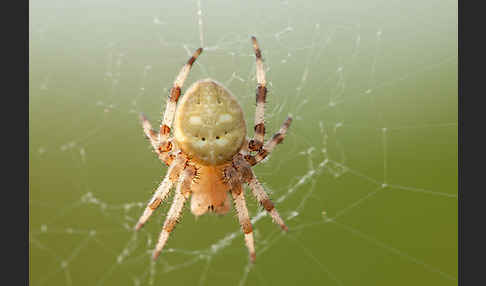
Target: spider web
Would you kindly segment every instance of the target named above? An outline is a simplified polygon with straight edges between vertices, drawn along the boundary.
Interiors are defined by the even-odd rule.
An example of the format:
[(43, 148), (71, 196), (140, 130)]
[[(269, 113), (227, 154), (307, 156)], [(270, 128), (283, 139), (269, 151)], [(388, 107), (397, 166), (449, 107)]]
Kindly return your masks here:
[[(39, 5), (31, 2), (30, 57), (30, 282), (34, 285), (160, 285), (164, 283), (207, 285), (293, 285), (297, 283), (337, 285), (457, 285), (457, 3), (451, 1), (401, 2), (376, 0), (358, 4), (349, 2), (249, 1), (228, 4), (224, 1), (181, 1), (169, 4), (157, 0), (141, 5), (126, 1), (115, 4), (110, 1), (71, 3), (52, 1)], [(156, 159), (137, 119), (142, 110), (157, 127), (170, 88), (179, 69), (197, 47), (205, 48), (186, 81), (184, 90), (197, 79), (210, 77), (221, 82), (235, 94), (244, 109), (249, 132), (253, 129), (256, 84), (254, 56), (249, 35), (258, 37), (264, 58), (269, 91), (265, 114), (268, 139), (290, 113), (295, 119), (285, 140), (255, 171), (291, 231), (283, 234), (248, 193), (247, 202), (254, 228), (257, 262), (251, 265), (235, 213), (224, 216), (208, 215), (195, 219), (188, 207), (157, 262), (150, 258), (172, 198), (163, 204), (139, 233), (132, 228), (167, 169)]]

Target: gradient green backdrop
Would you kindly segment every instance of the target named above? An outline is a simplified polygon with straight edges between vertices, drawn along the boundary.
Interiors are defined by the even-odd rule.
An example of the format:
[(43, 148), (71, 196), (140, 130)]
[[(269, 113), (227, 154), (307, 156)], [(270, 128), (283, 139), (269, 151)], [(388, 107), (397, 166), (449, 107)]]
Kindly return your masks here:
[[(202, 25), (198, 24), (198, 1), (45, 1), (30, 1), (29, 59), (30, 63), (29, 154), (30, 283), (38, 285), (297, 285), (457, 285), (457, 1), (430, 0), (424, 1), (200, 1)], [(249, 129), (253, 125), (255, 80), (250, 35), (256, 35), (260, 42), (270, 82), (266, 117), (268, 133), (276, 131), (289, 112), (296, 118), (284, 143), (278, 147), (266, 163), (254, 168), (291, 230), (285, 235), (265, 216), (255, 224), (257, 263), (250, 267), (247, 253), (234, 213), (222, 217), (206, 215), (196, 220), (187, 209), (158, 262), (150, 263), (150, 253), (169, 207), (167, 202), (157, 211), (140, 234), (133, 234), (132, 227), (167, 169), (156, 158), (142, 132), (137, 115), (142, 111), (158, 126), (170, 86), (189, 53), (204, 44), (205, 50), (186, 82), (186, 87), (199, 78), (210, 77), (225, 84), (237, 97), (245, 112)], [(248, 192), (248, 204), (251, 216), (258, 214), (258, 205)]]

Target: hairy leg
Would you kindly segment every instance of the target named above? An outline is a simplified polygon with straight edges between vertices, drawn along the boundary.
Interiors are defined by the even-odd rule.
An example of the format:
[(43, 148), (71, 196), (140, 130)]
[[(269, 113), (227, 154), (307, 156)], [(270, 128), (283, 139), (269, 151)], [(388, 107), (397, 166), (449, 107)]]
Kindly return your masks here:
[(284, 231), (288, 231), (288, 229), (268, 196), (264, 190), (263, 187), (257, 179), (254, 174), (252, 178), (248, 183), (251, 189), (253, 194), (264, 208), (271, 216), (273, 221), (281, 227)]
[(240, 225), (244, 234), (245, 242), (249, 252), (251, 262), (254, 262), (256, 258), (252, 226), (249, 216), (244, 196), (244, 192), (242, 191), (242, 187), (241, 183), (237, 186), (233, 187), (231, 191), (233, 198)]
[(157, 259), (166, 243), (168, 239), (171, 232), (172, 232), (180, 217), (185, 203), (189, 197), (191, 193), (190, 186), (196, 172), (195, 168), (191, 166), (187, 166), (182, 172), (177, 183), (176, 193), (172, 204), (165, 221), (163, 227), (162, 231), (155, 249), (153, 253), (153, 260)]
[(237, 214), (240, 225), (244, 234), (245, 242), (249, 252), (251, 262), (254, 262), (256, 257), (254, 245), (253, 232), (252, 225), (249, 216), (244, 195), (242, 183), (243, 176), (235, 167), (230, 165), (224, 171), (224, 178), (227, 183), (231, 188), (230, 192), (231, 192), (235, 206), (235, 210)]
[(252, 37), (252, 41), (255, 54), (256, 58), (256, 69), (257, 83), (256, 100), (255, 123), (254, 129), (255, 133), (253, 139), (249, 141), (248, 146), (251, 151), (258, 151), (262, 148), (264, 140), (265, 131), (264, 118), (264, 107), (266, 99), (267, 90), (266, 85), (265, 73), (260, 49), (257, 41), (255, 37)]
[(168, 140), (175, 113), (178, 100), (181, 94), (181, 89), (186, 79), (193, 64), (201, 53), (203, 48), (198, 48), (192, 56), (183, 67), (176, 78), (171, 89), (169, 99), (166, 106), (162, 123), (160, 127), (160, 141), (159, 139), (161, 152), (167, 152), (171, 150), (172, 146), (171, 142)]
[(273, 150), (274, 149), (276, 145), (280, 144), (284, 139), (287, 131), (293, 119), (289, 116), (284, 122), (281, 127), (279, 131), (273, 135), (272, 139), (265, 144), (256, 155), (245, 155), (245, 158), (251, 166), (253, 166), (257, 164), (267, 157)]
[(160, 160), (161, 160), (168, 166), (170, 166), (175, 157), (173, 154), (169, 154), (168, 152), (162, 152), (162, 149), (159, 148), (159, 134), (155, 132), (152, 128), (152, 126), (144, 114), (140, 114), (140, 119), (142, 123), (143, 130), (146, 136), (150, 141), (151, 144), (158, 156)]
[(139, 219), (135, 227), (135, 230), (139, 230), (148, 220), (154, 211), (167, 197), (169, 194), (174, 182), (176, 182), (182, 167), (184, 166), (185, 160), (183, 157), (177, 157), (168, 170), (166, 175), (161, 183), (155, 192), (152, 198), (147, 205), (143, 213)]
[(242, 156), (242, 154), (238, 154), (233, 157), (233, 165), (240, 175), (242, 181), (246, 182), (250, 187), (254, 196), (255, 196), (258, 201), (271, 216), (273, 221), (279, 225), (284, 231), (289, 230), (285, 224), (275, 208), (269, 197), (264, 190), (263, 187), (257, 179), (250, 165)]

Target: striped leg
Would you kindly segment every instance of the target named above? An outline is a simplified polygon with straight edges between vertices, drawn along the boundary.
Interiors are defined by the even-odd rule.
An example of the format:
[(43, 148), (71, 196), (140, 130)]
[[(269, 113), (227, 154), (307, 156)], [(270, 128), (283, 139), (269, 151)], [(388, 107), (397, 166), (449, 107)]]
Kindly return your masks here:
[(266, 85), (265, 73), (262, 60), (261, 53), (258, 43), (255, 37), (252, 37), (253, 47), (255, 52), (256, 60), (256, 70), (257, 82), (256, 101), (255, 124), (254, 128), (255, 132), (253, 139), (249, 141), (249, 145), (248, 146), (251, 151), (258, 151), (262, 148), (264, 140), (265, 131), (264, 118), (264, 107), (266, 99), (267, 90)]
[(140, 119), (142, 123), (143, 129), (146, 136), (150, 141), (150, 142), (158, 156), (166, 165), (170, 166), (174, 158), (174, 155), (170, 154), (167, 153), (169, 152), (161, 152), (161, 149), (159, 149), (159, 134), (158, 134), (153, 130), (151, 125), (149, 121), (147, 119), (144, 114), (140, 114)]
[(155, 249), (153, 253), (153, 260), (157, 259), (166, 243), (168, 239), (171, 232), (172, 232), (180, 217), (185, 203), (191, 194), (190, 185), (195, 175), (195, 171), (194, 167), (188, 166), (184, 170), (180, 176), (177, 185), (176, 193), (172, 204), (165, 221), (163, 227), (162, 231)]
[(180, 170), (184, 165), (185, 160), (179, 156), (174, 163), (169, 168), (167, 173), (162, 182), (157, 189), (152, 198), (147, 205), (143, 213), (139, 219), (135, 227), (135, 230), (139, 230), (147, 221), (150, 217), (154, 211), (168, 196), (172, 187), (174, 182), (178, 176), (180, 172)]
[(279, 131), (275, 134), (274, 135), (272, 139), (266, 143), (260, 151), (255, 155), (245, 155), (245, 158), (251, 166), (253, 166), (257, 164), (267, 157), (272, 151), (275, 147), (276, 145), (281, 143), (285, 137), (287, 131), (293, 119), (289, 116), (284, 122), (281, 127)]
[(153, 130), (151, 125), (149, 121), (148, 121), (146, 117), (142, 112), (140, 115), (140, 119), (142, 123), (143, 130), (146, 136), (150, 141), (151, 144), (155, 150), (157, 150), (159, 141), (158, 134)]
[(232, 188), (231, 192), (234, 201), (235, 207), (242, 230), (244, 234), (245, 242), (249, 252), (251, 262), (254, 262), (256, 258), (253, 235), (252, 225), (249, 216), (243, 192), (241, 183)]
[(248, 183), (251, 189), (253, 194), (264, 208), (271, 216), (273, 221), (281, 227), (284, 231), (288, 231), (288, 227), (287, 227), (278, 213), (270, 199), (264, 190), (263, 187), (257, 179), (255, 175), (251, 169), (250, 169), (252, 176)]
[(176, 79), (170, 92), (169, 102), (167, 103), (162, 123), (159, 131), (160, 135), (160, 147), (161, 152), (167, 152), (171, 150), (172, 146), (171, 142), (168, 140), (174, 116), (176, 109), (177, 102), (181, 94), (181, 89), (186, 79), (193, 64), (204, 49), (200, 48), (195, 51), (193, 55), (183, 67), (179, 73)]

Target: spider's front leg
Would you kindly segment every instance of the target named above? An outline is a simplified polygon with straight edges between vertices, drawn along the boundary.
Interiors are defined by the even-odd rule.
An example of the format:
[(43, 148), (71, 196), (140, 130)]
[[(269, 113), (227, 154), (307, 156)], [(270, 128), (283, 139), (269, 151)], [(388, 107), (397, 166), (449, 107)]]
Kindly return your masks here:
[(183, 67), (176, 78), (171, 89), (169, 99), (167, 103), (159, 133), (160, 133), (160, 139), (161, 149), (170, 151), (171, 147), (170, 141), (168, 141), (172, 124), (173, 122), (177, 103), (181, 94), (181, 89), (186, 79), (193, 64), (201, 53), (203, 49), (199, 47), (192, 56)]
[(265, 133), (264, 116), (264, 107), (266, 99), (267, 92), (265, 74), (261, 53), (258, 43), (255, 37), (253, 35), (252, 41), (256, 59), (256, 70), (257, 82), (256, 101), (255, 124), (254, 129), (255, 133), (253, 139), (249, 140), (248, 147), (251, 151), (258, 151), (262, 148), (264, 140)]
[(155, 249), (153, 253), (153, 260), (157, 259), (166, 243), (168, 239), (170, 234), (173, 230), (175, 226), (180, 218), (185, 203), (190, 196), (191, 192), (190, 186), (196, 174), (196, 170), (194, 166), (186, 165), (185, 169), (181, 173), (178, 180), (177, 185), (176, 191), (173, 202), (164, 223), (162, 231)]
[(168, 154), (172, 149), (172, 143), (169, 139), (171, 128), (174, 118), (177, 103), (181, 94), (182, 87), (186, 79), (193, 64), (201, 53), (203, 48), (198, 48), (183, 67), (177, 76), (170, 91), (169, 101), (167, 103), (159, 133), (157, 134), (152, 128), (150, 123), (142, 113), (140, 116), (145, 134), (150, 140), (151, 144), (161, 160), (165, 162), (169, 166), (174, 158), (174, 155)]

